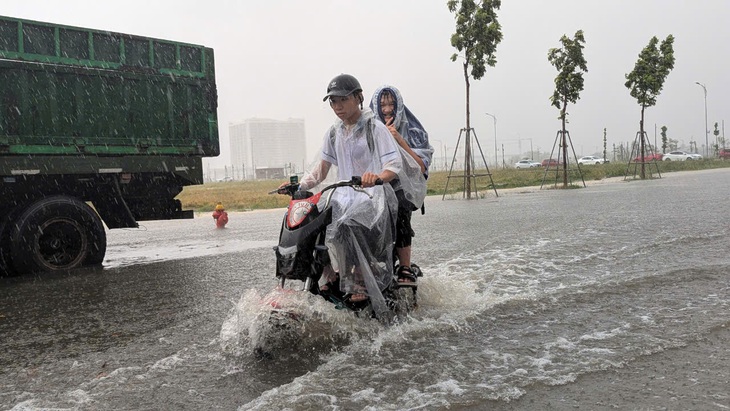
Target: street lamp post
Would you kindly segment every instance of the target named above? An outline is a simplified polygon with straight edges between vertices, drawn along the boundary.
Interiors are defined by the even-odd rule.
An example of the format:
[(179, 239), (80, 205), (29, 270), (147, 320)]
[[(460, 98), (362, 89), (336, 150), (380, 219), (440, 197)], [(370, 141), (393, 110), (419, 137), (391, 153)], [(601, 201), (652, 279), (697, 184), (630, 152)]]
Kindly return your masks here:
[(495, 115), (488, 113), (484, 113), (487, 115), (493, 118), (494, 126), (494, 135), (495, 155), (495, 169), (498, 165), (498, 156), (497, 137), (497, 133), (496, 124), (497, 120)]
[(696, 83), (696, 84), (702, 87), (704, 92), (704, 101), (705, 123), (705, 136), (706, 134), (705, 154), (706, 158), (709, 158), (709, 142), (708, 137), (709, 133), (707, 121), (707, 90), (705, 85), (701, 83), (697, 82)]

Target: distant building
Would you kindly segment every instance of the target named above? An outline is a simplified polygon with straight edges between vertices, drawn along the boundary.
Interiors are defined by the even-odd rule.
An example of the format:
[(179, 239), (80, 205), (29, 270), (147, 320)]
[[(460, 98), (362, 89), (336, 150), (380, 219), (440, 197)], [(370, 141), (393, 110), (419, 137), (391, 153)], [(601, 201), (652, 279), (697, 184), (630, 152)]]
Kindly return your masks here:
[(250, 118), (240, 123), (233, 123), (229, 124), (230, 150), (232, 169), (242, 170), (242, 179), (274, 178), (275, 179), (284, 178), (292, 173), (301, 172), (307, 161), (306, 152), (306, 141), (304, 119), (273, 120), (269, 119)]

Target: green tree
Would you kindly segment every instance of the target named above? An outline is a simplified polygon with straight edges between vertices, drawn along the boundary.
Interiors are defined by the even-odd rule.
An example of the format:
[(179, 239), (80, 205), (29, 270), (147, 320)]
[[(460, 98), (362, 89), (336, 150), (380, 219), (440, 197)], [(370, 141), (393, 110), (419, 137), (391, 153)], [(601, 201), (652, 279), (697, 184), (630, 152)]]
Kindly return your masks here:
[[(497, 46), (502, 40), (501, 26), (498, 21), (496, 11), (501, 7), (501, 0), (448, 0), (447, 5), (450, 12), (455, 13), (456, 25), (456, 31), (451, 37), (451, 45), (461, 53), (454, 53), (450, 59), (455, 62), (458, 57), (463, 57), (463, 72), (466, 89), (466, 128), (465, 151), (465, 176), (471, 175), (472, 154), (470, 144), (470, 76), (477, 80), (481, 79), (485, 75), (487, 66), (495, 67), (496, 61), (495, 55)], [(469, 177), (467, 176), (465, 186), (467, 198), (471, 198), (471, 186)]]
[(556, 89), (550, 98), (552, 105), (560, 110), (560, 118), (562, 125), (562, 140), (561, 145), (563, 152), (563, 183), (566, 188), (568, 184), (567, 170), (568, 164), (568, 153), (566, 137), (566, 120), (568, 103), (575, 104), (580, 97), (580, 93), (584, 87), (583, 73), (587, 72), (587, 64), (583, 54), (585, 40), (583, 30), (578, 30), (572, 40), (564, 34), (560, 40), (562, 46), (558, 48), (551, 48), (548, 53), (548, 60), (558, 71), (555, 81)]
[(662, 126), (661, 128), (662, 146), (662, 153), (666, 153), (666, 152), (668, 145), (667, 132), (668, 128), (666, 126)]
[[(673, 46), (674, 38), (670, 33), (660, 45), (656, 36), (652, 37), (647, 45), (641, 52), (633, 70), (625, 75), (626, 81), (625, 85), (630, 91), (630, 95), (635, 98), (641, 107), (640, 132), (640, 144), (641, 155), (643, 159), (645, 152), (645, 146), (644, 115), (646, 107), (655, 106), (657, 98), (669, 73), (674, 67), (675, 59), (673, 53)], [(641, 179), (646, 178), (645, 173), (644, 162), (641, 163)]]

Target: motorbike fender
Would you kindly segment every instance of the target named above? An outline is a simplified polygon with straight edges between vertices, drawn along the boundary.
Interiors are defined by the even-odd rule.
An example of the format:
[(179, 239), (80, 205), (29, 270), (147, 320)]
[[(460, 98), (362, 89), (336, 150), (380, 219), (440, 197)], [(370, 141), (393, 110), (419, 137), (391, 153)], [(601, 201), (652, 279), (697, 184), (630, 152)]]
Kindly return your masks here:
[[(312, 264), (315, 259), (315, 248), (318, 235), (326, 230), (327, 225), (331, 222), (331, 209), (328, 209), (324, 212), (314, 217), (304, 225), (299, 226), (295, 229), (290, 229), (283, 223), (280, 235), (279, 244), (275, 247), (277, 276), (304, 281), (308, 277), (314, 278), (318, 279), (320, 274), (314, 269)], [(321, 263), (321, 257), (317, 261)]]
[(286, 219), (286, 224), (289, 229), (293, 229), (301, 225), (306, 223), (309, 216), (318, 214), (317, 205), (321, 196), (321, 192), (305, 199), (292, 199), (289, 204)]
[(285, 223), (281, 230), (279, 242), (279, 248), (285, 248), (297, 245), (303, 245), (314, 240), (314, 236), (325, 229), (331, 222), (332, 211), (329, 207), (325, 212), (315, 216), (305, 224), (291, 229)]

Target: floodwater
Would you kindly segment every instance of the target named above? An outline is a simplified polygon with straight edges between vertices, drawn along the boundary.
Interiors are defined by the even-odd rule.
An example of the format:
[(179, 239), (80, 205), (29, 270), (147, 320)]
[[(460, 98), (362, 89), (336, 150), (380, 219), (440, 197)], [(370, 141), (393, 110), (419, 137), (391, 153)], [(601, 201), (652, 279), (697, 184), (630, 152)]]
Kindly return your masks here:
[[(662, 179), (601, 184), (570, 190), (526, 189), (470, 201), (429, 197), (426, 215), (414, 215), (414, 259), (426, 273), (419, 286), (419, 307), (406, 322), (387, 326), (334, 309), (318, 299), (301, 297), (299, 337), (277, 345), (267, 339), (263, 319), (268, 311), (261, 302), (274, 287), (274, 246), (283, 210), (232, 213), (227, 230), (216, 230), (208, 214), (186, 221), (146, 222), (140, 230), (116, 230), (109, 233), (109, 250), (103, 268), (49, 276), (0, 279), (0, 409), (156, 410), (160, 409), (291, 410), (486, 409), (730, 409), (729, 335), (730, 315), (730, 225), (728, 221), (729, 169), (716, 170), (664, 174)], [(270, 343), (275, 349), (272, 359), (253, 355), (253, 346)]]

